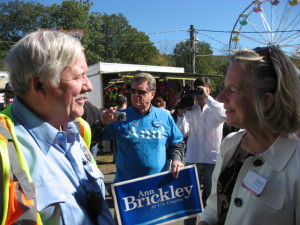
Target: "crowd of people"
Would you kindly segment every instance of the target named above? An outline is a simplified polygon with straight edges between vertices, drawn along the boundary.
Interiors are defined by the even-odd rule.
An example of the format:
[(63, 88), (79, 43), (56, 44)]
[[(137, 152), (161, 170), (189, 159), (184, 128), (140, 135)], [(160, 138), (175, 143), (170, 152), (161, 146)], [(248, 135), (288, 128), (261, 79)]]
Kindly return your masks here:
[[(205, 225), (238, 224), (289, 224), (293, 225), (300, 224), (300, 178), (296, 169), (300, 163), (300, 140), (297, 135), (300, 129), (300, 90), (299, 71), (288, 57), (277, 47), (267, 47), (238, 50), (231, 55), (230, 64), (225, 77), (225, 87), (216, 98), (211, 97), (212, 88), (210, 79), (206, 77), (197, 78), (194, 82), (193, 106), (186, 108), (179, 98), (174, 111), (167, 110), (167, 101), (161, 96), (156, 96), (156, 80), (150, 73), (138, 73), (132, 79), (131, 84), (130, 105), (126, 96), (121, 95), (117, 97), (115, 106), (99, 110), (88, 99), (88, 94), (93, 88), (87, 76), (88, 68), (83, 48), (79, 40), (61, 32), (47, 31), (39, 31), (28, 34), (12, 47), (4, 61), (10, 75), (9, 82), (1, 92), (5, 94), (5, 107), (0, 114), (0, 152), (1, 164), (0, 199), (3, 203), (0, 209), (1, 224), (16, 224), (87, 225), (91, 224), (106, 225), (116, 224), (105, 199), (105, 187), (103, 175), (97, 166), (96, 158), (100, 143), (109, 142), (116, 148), (114, 159), (116, 166), (115, 182), (125, 181), (170, 170), (175, 180), (180, 174), (180, 169), (188, 165), (196, 165), (202, 190), (202, 199), (204, 210), (200, 218), (195, 217), (184, 220), (185, 225)], [(238, 128), (224, 135), (224, 125)]]

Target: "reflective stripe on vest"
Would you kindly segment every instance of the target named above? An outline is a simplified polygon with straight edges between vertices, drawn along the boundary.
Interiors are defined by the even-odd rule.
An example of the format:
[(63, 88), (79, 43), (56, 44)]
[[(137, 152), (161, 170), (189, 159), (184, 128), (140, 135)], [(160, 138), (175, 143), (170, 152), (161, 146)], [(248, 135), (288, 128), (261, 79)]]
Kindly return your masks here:
[(90, 153), (91, 135), (91, 129), (89, 125), (83, 118), (79, 117), (75, 120), (73, 121), (76, 126), (78, 131), (79, 131), (80, 135), (83, 139), (85, 143), (88, 148), (88, 149), (81, 148), (86, 156), (92, 159), (92, 163), (96, 164), (96, 162), (91, 153)]
[(36, 205), (35, 184), (30, 182), (25, 172), (22, 168), (19, 162), (18, 156), (12, 137), (8, 129), (8, 125), (5, 117), (1, 114), (0, 131), (0, 138), (2, 142), (1, 156), (5, 153), (3, 150), (4, 146), (8, 157), (8, 162), (7, 160), (6, 165), (2, 164), (5, 171), (9, 171), (9, 174), (5, 174), (3, 186), (3, 196), (4, 202), (2, 220), (1, 224), (9, 225), (14, 224), (26, 224), (31, 225), (42, 224), (37, 222), (38, 218)]
[(86, 144), (88, 148), (89, 149), (90, 149), (91, 139), (91, 129), (89, 125), (83, 118), (79, 117), (74, 121), (74, 122), (80, 134), (80, 135), (84, 140), (84, 141)]

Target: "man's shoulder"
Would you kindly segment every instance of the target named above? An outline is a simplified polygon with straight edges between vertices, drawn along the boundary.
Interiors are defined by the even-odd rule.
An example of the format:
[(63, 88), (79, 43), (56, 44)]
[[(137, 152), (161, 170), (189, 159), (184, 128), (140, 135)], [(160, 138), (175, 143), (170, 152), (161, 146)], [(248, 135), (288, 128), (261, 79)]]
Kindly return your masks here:
[(133, 107), (134, 106), (130, 106), (128, 107), (119, 111), (123, 112), (129, 112), (134, 110)]
[(152, 107), (152, 112), (160, 114), (162, 116), (167, 116), (165, 117), (171, 116), (171, 115), (170, 111), (166, 110), (167, 109), (163, 109), (153, 106)]
[(99, 110), (97, 107), (90, 102), (87, 101), (86, 103), (85, 101), (84, 108), (88, 108), (94, 110)]
[(98, 120), (100, 120), (100, 110), (95, 106), (87, 102), (84, 105), (84, 115), (83, 113), (82, 118), (86, 120), (90, 125), (94, 122)]

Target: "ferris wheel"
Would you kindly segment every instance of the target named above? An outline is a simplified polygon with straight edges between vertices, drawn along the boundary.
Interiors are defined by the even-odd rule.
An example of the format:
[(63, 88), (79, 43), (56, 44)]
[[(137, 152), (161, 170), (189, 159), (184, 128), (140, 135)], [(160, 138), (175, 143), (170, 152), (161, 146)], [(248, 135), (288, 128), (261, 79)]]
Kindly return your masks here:
[(274, 45), (279, 47), (289, 55), (295, 57), (300, 58), (299, 51), (300, 53), (300, 5), (299, 0), (268, 0), (262, 1), (253, 1), (238, 17), (231, 32), (229, 43), (229, 50), (244, 48), (254, 48), (258, 46), (265, 46)]

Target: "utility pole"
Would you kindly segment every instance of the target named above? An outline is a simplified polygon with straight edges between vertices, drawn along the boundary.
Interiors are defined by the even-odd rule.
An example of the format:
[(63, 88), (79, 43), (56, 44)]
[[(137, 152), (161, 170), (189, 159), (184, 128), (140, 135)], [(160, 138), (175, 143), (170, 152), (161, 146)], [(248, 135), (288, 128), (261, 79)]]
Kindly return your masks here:
[(190, 72), (193, 74), (195, 74), (195, 53), (196, 55), (195, 46), (195, 30), (193, 25), (191, 25), (190, 28), (190, 60), (191, 66), (190, 64), (191, 70)]

